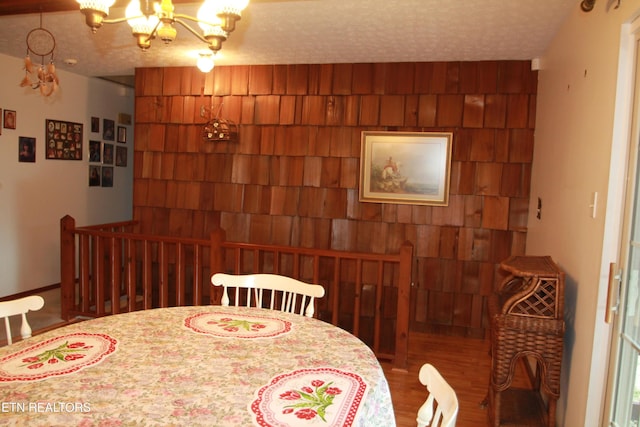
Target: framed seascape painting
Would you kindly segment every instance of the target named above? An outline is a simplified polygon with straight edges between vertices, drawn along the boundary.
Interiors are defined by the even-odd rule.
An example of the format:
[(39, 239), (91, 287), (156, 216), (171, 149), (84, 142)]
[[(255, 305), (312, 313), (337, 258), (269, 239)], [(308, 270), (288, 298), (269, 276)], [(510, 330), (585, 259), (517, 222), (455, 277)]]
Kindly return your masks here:
[(359, 192), (359, 201), (366, 202), (410, 204), (444, 206), (448, 205), (452, 142), (453, 134), (444, 132), (370, 132), (366, 131), (362, 133), (361, 148), (361, 162)]

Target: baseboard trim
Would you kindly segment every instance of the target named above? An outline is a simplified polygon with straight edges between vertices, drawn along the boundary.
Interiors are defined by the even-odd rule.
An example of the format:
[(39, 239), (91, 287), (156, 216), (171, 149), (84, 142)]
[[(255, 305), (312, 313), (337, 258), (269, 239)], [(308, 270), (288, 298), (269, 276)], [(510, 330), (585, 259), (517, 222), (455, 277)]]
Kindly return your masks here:
[(0, 301), (4, 301), (11, 300), (37, 294), (48, 291), (60, 288), (60, 283), (57, 283), (39, 288), (3, 297), (0, 297)]

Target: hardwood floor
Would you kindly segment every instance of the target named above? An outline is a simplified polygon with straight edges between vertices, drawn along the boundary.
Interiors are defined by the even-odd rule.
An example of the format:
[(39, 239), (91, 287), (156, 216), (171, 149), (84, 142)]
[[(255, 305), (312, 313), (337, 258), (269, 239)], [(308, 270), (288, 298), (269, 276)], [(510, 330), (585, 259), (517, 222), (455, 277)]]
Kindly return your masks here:
[[(418, 333), (411, 333), (409, 339), (409, 372), (393, 371), (390, 363), (381, 362), (390, 387), (395, 412), (397, 427), (416, 427), (416, 412), (426, 398), (426, 389), (419, 383), (418, 374), (421, 366), (428, 362), (435, 366), (456, 391), (459, 402), (459, 410), (456, 427), (478, 427), (488, 426), (487, 410), (480, 405), (487, 393), (490, 368), (489, 343), (488, 339), (479, 339)], [(514, 377), (514, 386), (524, 386), (529, 383), (524, 367), (519, 366)]]

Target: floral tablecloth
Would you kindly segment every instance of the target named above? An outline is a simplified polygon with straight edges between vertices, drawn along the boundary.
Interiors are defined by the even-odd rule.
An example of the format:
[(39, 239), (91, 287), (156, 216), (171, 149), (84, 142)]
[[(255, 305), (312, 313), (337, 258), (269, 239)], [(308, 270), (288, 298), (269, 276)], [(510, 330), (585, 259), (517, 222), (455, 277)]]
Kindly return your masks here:
[(0, 425), (25, 426), (230, 426), (370, 426), (393, 427), (395, 422), (389, 389), (381, 367), (370, 349), (351, 334), (325, 322), (293, 314), (261, 309), (212, 306), (157, 309), (116, 315), (73, 324), (0, 349)]

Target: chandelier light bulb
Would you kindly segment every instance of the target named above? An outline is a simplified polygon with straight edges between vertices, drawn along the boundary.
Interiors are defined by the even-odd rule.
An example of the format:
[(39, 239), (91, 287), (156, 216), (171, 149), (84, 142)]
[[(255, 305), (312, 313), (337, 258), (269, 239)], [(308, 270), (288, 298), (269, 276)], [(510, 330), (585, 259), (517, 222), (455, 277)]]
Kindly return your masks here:
[(202, 73), (207, 73), (211, 71), (214, 67), (213, 54), (207, 52), (203, 52), (199, 54), (197, 62), (197, 66)]
[(109, 8), (115, 3), (115, 0), (76, 0), (79, 5), (81, 10), (86, 9), (90, 9), (102, 12), (107, 16), (109, 12)]
[(131, 0), (125, 11), (125, 16), (129, 25), (131, 26), (133, 34), (143, 34), (150, 35), (154, 29), (158, 24), (159, 20), (157, 16), (153, 15), (146, 17), (141, 10), (139, 0)]
[(235, 14), (239, 16), (244, 9), (248, 6), (249, 0), (220, 0), (215, 2), (217, 5), (218, 13), (226, 13)]
[(217, 9), (218, 9), (214, 0), (206, 0), (199, 9), (197, 14), (198, 24), (205, 34), (215, 31), (214, 28), (220, 26), (220, 19), (217, 15)]

